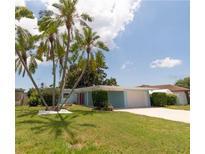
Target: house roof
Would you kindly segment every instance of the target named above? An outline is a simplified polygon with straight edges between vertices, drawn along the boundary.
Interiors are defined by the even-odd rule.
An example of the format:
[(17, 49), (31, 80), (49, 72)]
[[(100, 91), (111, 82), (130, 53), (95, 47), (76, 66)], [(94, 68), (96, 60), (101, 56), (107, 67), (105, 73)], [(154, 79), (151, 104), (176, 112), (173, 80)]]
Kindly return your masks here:
[(17, 88), (16, 87), (15, 92), (24, 92), (26, 90), (21, 88)]
[(168, 84), (166, 85), (151, 85), (153, 86), (149, 85), (143, 85), (138, 87), (141, 87), (148, 88), (163, 89), (168, 89), (173, 92), (182, 91), (189, 91), (189, 89), (187, 88), (181, 87), (174, 85)]
[[(118, 91), (133, 90), (153, 90), (153, 88), (142, 87), (132, 88), (127, 88), (119, 86), (108, 86), (103, 85), (99, 85), (95, 86), (81, 88), (78, 88), (73, 91), (78, 93), (81, 92), (96, 91), (100, 90), (109, 91)], [(68, 92), (72, 91), (70, 90), (72, 89), (66, 89), (63, 91)]]

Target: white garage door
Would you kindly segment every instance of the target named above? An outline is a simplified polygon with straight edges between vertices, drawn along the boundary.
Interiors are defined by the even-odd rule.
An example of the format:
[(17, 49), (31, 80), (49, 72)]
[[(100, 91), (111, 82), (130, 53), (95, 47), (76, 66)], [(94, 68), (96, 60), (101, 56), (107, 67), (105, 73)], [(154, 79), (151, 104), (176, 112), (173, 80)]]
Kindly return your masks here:
[(187, 100), (186, 95), (184, 92), (177, 92), (175, 93), (177, 97), (177, 104), (178, 104), (182, 105), (187, 104)]
[(141, 107), (149, 107), (150, 105), (150, 101), (148, 93), (145, 91), (137, 90), (139, 91), (133, 90), (129, 90), (131, 91), (127, 91), (127, 106), (128, 108)]

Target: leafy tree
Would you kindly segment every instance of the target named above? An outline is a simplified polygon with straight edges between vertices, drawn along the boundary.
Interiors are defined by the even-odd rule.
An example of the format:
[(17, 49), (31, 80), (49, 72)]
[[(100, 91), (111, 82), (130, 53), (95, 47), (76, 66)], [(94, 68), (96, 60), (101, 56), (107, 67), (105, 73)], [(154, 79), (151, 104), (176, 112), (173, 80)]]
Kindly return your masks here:
[(105, 82), (104, 80), (103, 85), (117, 86), (117, 82), (116, 79), (111, 77), (110, 79), (105, 79)]
[[(18, 57), (16, 60), (16, 71), (18, 70), (19, 73), (21, 73), (23, 69), (24, 68), (32, 82), (45, 106), (46, 106), (46, 109), (48, 109), (48, 106), (45, 101), (35, 81), (32, 76), (32, 73), (34, 73), (36, 68), (37, 68), (37, 64), (35, 60), (35, 56), (29, 52), (34, 46), (34, 44), (36, 37), (33, 37), (28, 31), (18, 26), (15, 27), (16, 32), (15, 45), (15, 51)], [(33, 18), (32, 12), (26, 8), (24, 7), (16, 7), (15, 10), (15, 16), (17, 20), (20, 20), (22, 17)], [(30, 62), (29, 66), (27, 65), (28, 55), (29, 54), (30, 56)], [(23, 77), (25, 73), (23, 70)]]
[[(108, 68), (107, 67), (104, 60), (104, 54), (103, 56), (102, 52), (97, 52), (95, 56), (91, 55), (91, 57), (88, 63), (89, 63), (83, 77), (82, 78), (77, 86), (77, 88), (90, 86), (95, 85), (102, 85), (104, 80), (105, 79), (107, 75), (104, 70), (104, 69)], [(80, 76), (82, 68), (83, 68), (85, 61), (85, 59), (83, 59), (77, 64), (73, 64), (70, 69), (67, 75), (66, 88), (72, 88), (75, 82), (76, 78), (78, 78), (78, 76)], [(99, 56), (100, 55), (102, 56)]]
[[(117, 85), (117, 82), (115, 78), (106, 79), (107, 75), (104, 71), (108, 68), (105, 62), (105, 58), (102, 52), (97, 52), (95, 55), (95, 57), (93, 56), (90, 58), (88, 67), (86, 70), (84, 75), (80, 81), (77, 87), (78, 88), (91, 86), (96, 85)], [(83, 66), (81, 61), (77, 64), (72, 65), (67, 75), (66, 88), (72, 88), (75, 81), (78, 76), (80, 75), (81, 71), (80, 67), (84, 67)]]
[(190, 89), (190, 77), (184, 77), (186, 78), (176, 81), (175, 85), (186, 88)]

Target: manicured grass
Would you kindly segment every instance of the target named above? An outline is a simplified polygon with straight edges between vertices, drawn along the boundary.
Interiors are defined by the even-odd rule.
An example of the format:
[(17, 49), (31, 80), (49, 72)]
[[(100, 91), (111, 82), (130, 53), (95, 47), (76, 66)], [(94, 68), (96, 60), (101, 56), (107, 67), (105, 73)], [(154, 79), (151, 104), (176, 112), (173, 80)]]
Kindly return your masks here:
[(165, 107), (171, 109), (185, 110), (190, 110), (190, 105), (169, 105)]
[(27, 154), (25, 153), (33, 154), (66, 154), (72, 153), (83, 154), (87, 153), (96, 154), (122, 153), (127, 154), (137, 153), (144, 154), (157, 154), (190, 153), (190, 125), (183, 123), (148, 117), (144, 116), (140, 116), (123, 112), (113, 112), (93, 111), (89, 108), (74, 105), (69, 109), (74, 113), (63, 115), (54, 115), (38, 116), (37, 113), (41, 107), (16, 107), (16, 154)]

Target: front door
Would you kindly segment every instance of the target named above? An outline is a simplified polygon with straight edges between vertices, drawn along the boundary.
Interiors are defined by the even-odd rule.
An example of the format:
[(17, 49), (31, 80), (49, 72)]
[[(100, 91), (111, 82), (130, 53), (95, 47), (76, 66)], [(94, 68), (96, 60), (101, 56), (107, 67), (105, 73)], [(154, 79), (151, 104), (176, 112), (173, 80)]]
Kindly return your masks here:
[(84, 104), (84, 93), (80, 93), (80, 104)]

